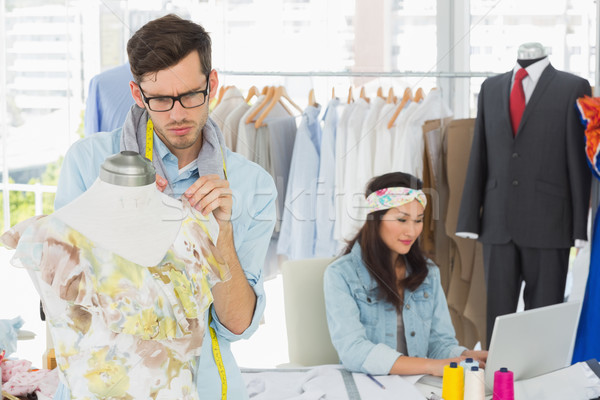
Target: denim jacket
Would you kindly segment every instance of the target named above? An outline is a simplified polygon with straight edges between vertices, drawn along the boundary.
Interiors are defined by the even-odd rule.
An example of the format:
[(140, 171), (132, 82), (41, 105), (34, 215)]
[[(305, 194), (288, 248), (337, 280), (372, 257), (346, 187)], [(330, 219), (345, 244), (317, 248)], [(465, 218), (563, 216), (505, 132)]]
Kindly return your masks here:
[[(397, 358), (402, 355), (396, 350), (397, 342), (397, 313), (395, 307), (390, 303), (377, 297), (377, 283), (370, 275), (362, 259), (360, 246), (356, 242), (350, 253), (339, 258), (325, 269), (324, 286), (327, 320), (332, 342), (344, 367), (352, 371), (381, 375), (388, 374)], [(441, 286), (439, 268), (428, 259), (428, 274), (424, 281), (414, 292), (406, 289), (404, 295), (403, 318), (408, 356), (441, 359), (459, 356), (467, 348), (459, 346), (450, 317), (444, 292)], [(408, 264), (407, 271), (411, 271)]]

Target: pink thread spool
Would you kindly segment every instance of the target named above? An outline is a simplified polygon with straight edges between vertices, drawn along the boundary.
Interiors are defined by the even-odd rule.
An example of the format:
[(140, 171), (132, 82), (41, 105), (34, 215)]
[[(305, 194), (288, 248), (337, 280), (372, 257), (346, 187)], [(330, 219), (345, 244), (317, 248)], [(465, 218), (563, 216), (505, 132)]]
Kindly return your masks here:
[(493, 396), (493, 400), (514, 400), (514, 381), (513, 372), (504, 367), (494, 373)]

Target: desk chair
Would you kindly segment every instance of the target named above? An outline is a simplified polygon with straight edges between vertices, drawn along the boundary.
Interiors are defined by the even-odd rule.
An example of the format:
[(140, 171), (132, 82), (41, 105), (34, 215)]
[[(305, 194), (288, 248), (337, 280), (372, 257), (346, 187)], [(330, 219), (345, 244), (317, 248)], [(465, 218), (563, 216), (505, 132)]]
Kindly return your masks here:
[(323, 277), (325, 269), (334, 259), (330, 258), (319, 258), (284, 262), (281, 267), (283, 286), (284, 307), (288, 341), (288, 350), (290, 362), (290, 366), (311, 366), (327, 364), (339, 364), (339, 358), (332, 344), (327, 324), (326, 317), (323, 287)]

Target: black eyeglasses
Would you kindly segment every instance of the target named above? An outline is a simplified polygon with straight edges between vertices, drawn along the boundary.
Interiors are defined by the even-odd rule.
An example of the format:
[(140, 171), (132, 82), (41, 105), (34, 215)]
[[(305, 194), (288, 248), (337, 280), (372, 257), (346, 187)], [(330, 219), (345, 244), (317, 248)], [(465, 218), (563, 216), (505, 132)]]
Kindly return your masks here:
[(169, 111), (174, 107), (175, 101), (179, 101), (182, 107), (186, 109), (200, 107), (205, 103), (208, 96), (209, 88), (209, 78), (207, 75), (206, 79), (207, 81), (205, 89), (200, 91), (194, 91), (182, 94), (178, 96), (166, 96), (146, 97), (139, 83), (138, 85), (144, 101), (150, 110), (156, 112), (164, 112)]

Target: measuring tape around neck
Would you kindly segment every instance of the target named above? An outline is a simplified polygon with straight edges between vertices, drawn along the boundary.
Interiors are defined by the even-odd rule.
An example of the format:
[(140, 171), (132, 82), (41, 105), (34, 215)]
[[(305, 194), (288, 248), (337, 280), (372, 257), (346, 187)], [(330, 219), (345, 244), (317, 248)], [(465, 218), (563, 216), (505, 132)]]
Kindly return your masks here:
[(152, 119), (148, 118), (146, 130), (146, 137), (145, 156), (148, 160), (152, 161), (153, 151), (153, 135), (154, 129)]
[[(152, 162), (153, 158), (153, 144), (154, 128), (152, 120), (148, 118), (146, 130), (145, 151), (145, 157)], [(221, 155), (222, 155), (223, 169), (225, 179), (227, 179), (227, 172), (225, 158), (222, 147), (220, 147)]]

